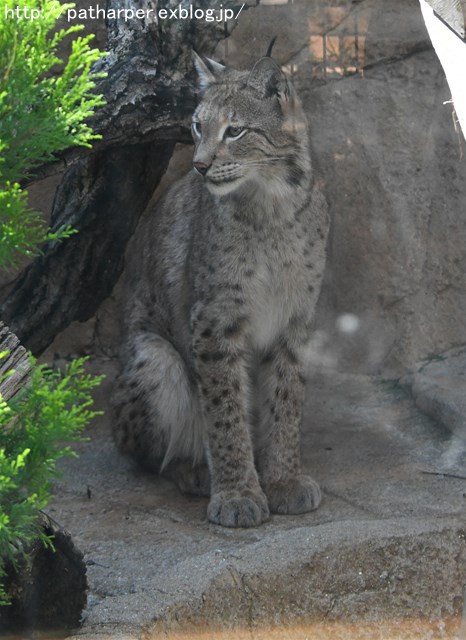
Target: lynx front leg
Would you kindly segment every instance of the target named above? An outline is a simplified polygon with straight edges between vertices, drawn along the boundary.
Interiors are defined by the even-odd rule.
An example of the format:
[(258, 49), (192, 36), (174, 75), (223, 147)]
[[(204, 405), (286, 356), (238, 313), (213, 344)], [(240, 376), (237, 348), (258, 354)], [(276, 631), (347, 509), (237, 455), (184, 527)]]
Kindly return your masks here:
[(211, 481), (211, 499), (207, 510), (208, 519), (214, 523), (230, 527), (246, 527), (257, 526), (269, 518), (267, 500), (260, 486), (254, 463), (253, 450), (250, 431), (247, 422), (247, 409), (246, 400), (248, 389), (246, 366), (239, 341), (231, 335), (233, 326), (214, 329), (212, 323), (203, 323), (194, 339), (196, 368), (199, 378), (199, 386), (207, 429), (207, 457), (210, 469)]
[(274, 353), (261, 364), (260, 380), (263, 402), (261, 420), (261, 441), (258, 454), (258, 467), (262, 486), (267, 496), (271, 513), (288, 514), (304, 513), (316, 509), (322, 499), (319, 485), (309, 476), (303, 474), (301, 470), (300, 449), (300, 428), (304, 398), (305, 381), (298, 358), (293, 350), (288, 344), (282, 343)]

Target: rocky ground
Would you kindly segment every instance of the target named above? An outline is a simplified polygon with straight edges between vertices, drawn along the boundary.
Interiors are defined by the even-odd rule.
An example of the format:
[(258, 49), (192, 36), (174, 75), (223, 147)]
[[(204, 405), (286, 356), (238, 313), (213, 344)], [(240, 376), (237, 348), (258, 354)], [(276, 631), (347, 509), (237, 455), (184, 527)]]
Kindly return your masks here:
[[(363, 375), (336, 374), (325, 368), (310, 380), (303, 437), (304, 466), (320, 481), (325, 498), (317, 512), (297, 517), (274, 516), (270, 522), (253, 530), (230, 530), (209, 524), (205, 518), (207, 499), (182, 496), (171, 483), (136, 469), (116, 452), (109, 433), (108, 417), (93, 426), (89, 443), (81, 445), (79, 459), (67, 461), (49, 514), (73, 532), (75, 542), (85, 554), (90, 590), (82, 627), (76, 634), (80, 640), (169, 638), (451, 638), (466, 637), (460, 629), (466, 571), (466, 475), (464, 469), (466, 441), (458, 426), (452, 395), (442, 410), (431, 391), (453, 376), (461, 378), (466, 370), (466, 350), (457, 350), (434, 362), (425, 364), (401, 385), (396, 381)], [(422, 403), (435, 405), (435, 422), (417, 409)], [(107, 363), (110, 385), (113, 363)], [(414, 402), (408, 388), (415, 389)]]

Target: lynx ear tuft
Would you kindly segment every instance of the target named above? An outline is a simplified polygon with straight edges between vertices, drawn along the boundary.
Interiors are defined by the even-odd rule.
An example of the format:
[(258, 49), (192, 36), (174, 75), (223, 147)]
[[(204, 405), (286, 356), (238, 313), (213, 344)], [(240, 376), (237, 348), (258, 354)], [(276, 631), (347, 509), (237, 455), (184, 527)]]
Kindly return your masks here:
[(224, 73), (226, 67), (217, 62), (206, 57), (202, 58), (194, 50), (192, 51), (193, 57), (193, 61), (197, 71), (200, 89), (204, 91), (210, 86), (218, 81), (219, 77)]
[(277, 35), (275, 35), (271, 40), (268, 46), (265, 56), (270, 58), (272, 57), (272, 53), (273, 47), (277, 38)]

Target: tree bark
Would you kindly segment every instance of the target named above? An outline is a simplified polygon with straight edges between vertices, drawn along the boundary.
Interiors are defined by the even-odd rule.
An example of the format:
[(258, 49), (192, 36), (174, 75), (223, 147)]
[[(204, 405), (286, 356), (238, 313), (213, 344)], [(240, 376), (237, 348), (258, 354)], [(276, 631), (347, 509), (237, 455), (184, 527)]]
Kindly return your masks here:
[(123, 268), (126, 243), (134, 230), (138, 220), (167, 165), (174, 143), (150, 143), (108, 149), (105, 153), (95, 153), (74, 163), (65, 176), (57, 191), (52, 214), (52, 227), (56, 228), (69, 223), (79, 232), (64, 241), (50, 243), (23, 273), (2, 307), (0, 316), (8, 322), (12, 331), (20, 337), (22, 343), (37, 355), (52, 342), (55, 336), (73, 320), (85, 321), (93, 315), (102, 301), (109, 295)]
[(38, 540), (27, 549), (28, 561), (16, 570), (7, 566), (7, 576), (5, 580), (6, 590), (11, 599), (10, 605), (0, 607), (0, 632), (65, 631), (78, 627), (81, 615), (87, 600), (87, 588), (86, 567), (82, 553), (76, 548), (68, 532), (44, 514), (40, 514), (40, 525), (47, 536), (51, 537), (54, 548), (46, 547)]
[[(92, 317), (101, 303), (111, 292), (123, 269), (125, 247), (141, 215), (166, 168), (175, 143), (189, 140), (189, 122), (196, 100), (192, 64), (192, 49), (210, 54), (220, 39), (227, 37), (235, 25), (230, 23), (183, 20), (153, 20), (153, 12), (148, 19), (108, 20), (108, 55), (95, 70), (108, 72), (97, 89), (105, 95), (107, 103), (91, 120), (94, 130), (104, 136), (89, 154), (76, 156), (76, 150), (62, 154), (62, 162), (72, 162), (57, 191), (52, 212), (52, 229), (68, 223), (80, 232), (60, 243), (49, 243), (21, 276), (0, 309), (0, 314), (25, 346), (36, 354), (41, 353), (61, 330), (74, 320), (84, 321)], [(108, 0), (107, 10), (174, 10), (187, 3), (173, 0)], [(230, 7), (237, 13), (242, 6), (233, 0), (223, 0), (223, 10)], [(216, 6), (209, 0), (198, 0), (196, 7), (206, 9)], [(256, 5), (257, 0), (248, 0), (247, 4)]]
[[(0, 394), (2, 399), (6, 401), (12, 397), (22, 388), (25, 383), (31, 367), (29, 357), (27, 351), (20, 343), (17, 337), (0, 321), (0, 353), (5, 353), (4, 357), (0, 359)], [(7, 376), (2, 380), (3, 376)]]

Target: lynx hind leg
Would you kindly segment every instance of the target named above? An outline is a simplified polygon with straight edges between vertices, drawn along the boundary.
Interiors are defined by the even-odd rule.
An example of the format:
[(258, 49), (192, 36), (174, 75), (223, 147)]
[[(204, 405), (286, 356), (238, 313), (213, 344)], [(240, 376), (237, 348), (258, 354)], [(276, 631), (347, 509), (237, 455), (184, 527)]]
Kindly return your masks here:
[(114, 430), (115, 439), (121, 450), (135, 456), (137, 460), (146, 466), (162, 471), (173, 459), (190, 460), (192, 465), (200, 463), (203, 457), (203, 425), (198, 400), (184, 362), (177, 350), (167, 341), (154, 333), (142, 333), (131, 339), (130, 350), (132, 355), (125, 364), (113, 397), (116, 419)]
[(173, 460), (166, 465), (161, 472), (162, 476), (175, 483), (180, 491), (185, 494), (200, 496), (210, 496), (210, 475), (207, 463), (203, 462), (199, 464), (193, 464), (192, 460)]
[(121, 452), (132, 457), (143, 467), (157, 472), (160, 470), (167, 447), (167, 440), (164, 433), (154, 423), (149, 420), (149, 413), (144, 399), (133, 380), (122, 374), (116, 381), (115, 388), (112, 399), (113, 411), (113, 435), (115, 443)]

